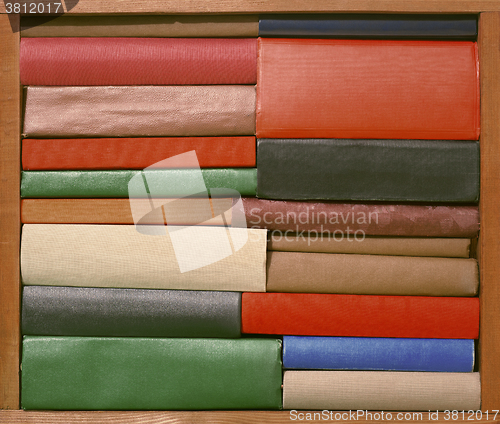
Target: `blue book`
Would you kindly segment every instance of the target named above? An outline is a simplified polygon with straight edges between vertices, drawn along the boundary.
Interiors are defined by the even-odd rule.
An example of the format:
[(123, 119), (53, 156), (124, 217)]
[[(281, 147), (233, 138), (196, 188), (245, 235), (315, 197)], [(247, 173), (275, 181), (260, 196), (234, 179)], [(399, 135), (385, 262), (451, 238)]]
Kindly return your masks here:
[(267, 15), (261, 16), (259, 24), (259, 37), (283, 37), (332, 38), (380, 38), (435, 39), (472, 40), (477, 38), (477, 19), (475, 15), (402, 15), (330, 14), (312, 15), (297, 14), (293, 15)]
[(289, 369), (363, 370), (425, 371), (430, 372), (472, 372), (474, 367), (474, 340), (456, 339), (368, 338), (354, 337), (321, 337), (283, 336), (283, 367)]

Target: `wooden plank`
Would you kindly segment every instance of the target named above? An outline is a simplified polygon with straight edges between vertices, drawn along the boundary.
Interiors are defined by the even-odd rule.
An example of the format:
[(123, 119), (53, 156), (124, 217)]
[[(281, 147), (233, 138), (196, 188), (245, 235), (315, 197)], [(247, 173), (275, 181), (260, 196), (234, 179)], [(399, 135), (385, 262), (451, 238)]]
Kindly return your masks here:
[[(399, 12), (422, 13), (477, 13), (483, 11), (500, 11), (500, 2), (496, 0), (404, 0), (316, 0), (312, 1), (294, 0), (215, 0), (211, 1), (203, 0), (193, 0), (189, 1), (177, 0), (153, 0), (147, 1), (125, 0), (108, 1), (80, 0), (77, 5), (69, 13), (86, 14), (96, 13), (111, 14), (151, 14), (164, 13), (173, 14), (196, 13), (232, 13), (317, 12)], [(5, 7), (3, 1), (0, 6), (0, 13), (5, 13)]]
[[(228, 424), (232, 423), (245, 424), (283, 424), (293, 422), (313, 422), (314, 412), (321, 415), (321, 411), (157, 411), (153, 412), (95, 411), (79, 412), (71, 411), (48, 412), (30, 411), (0, 411), (0, 423), (16, 424), (20, 423), (27, 424), (100, 424), (104, 423), (111, 424), (125, 423), (130, 424), (194, 424), (211, 423)], [(375, 421), (384, 421), (417, 422), (423, 424), (437, 424), (464, 422), (472, 415), (465, 410), (464, 414), (465, 420), (462, 420), (461, 410), (456, 420), (444, 413), (440, 413), (438, 420), (434, 415), (430, 418), (428, 411), (420, 412), (383, 412), (385, 420), (381, 420), (380, 412), (371, 412), (372, 419), (366, 419), (366, 412), (361, 410), (365, 416), (355, 420), (357, 411), (352, 411), (350, 420), (348, 411), (337, 412), (333, 411), (331, 417), (328, 411), (328, 420), (323, 420), (317, 414), (315, 422), (328, 422), (347, 423), (351, 421), (366, 423)], [(484, 421), (493, 424), (499, 422), (500, 414), (494, 419), (494, 413), (487, 416), (484, 411), (483, 417), (473, 415), (474, 422)], [(306, 414), (310, 412), (311, 416), (308, 421)], [(392, 418), (387, 418), (390, 413)], [(377, 420), (375, 414), (379, 414)], [(301, 417), (297, 415), (303, 413)]]
[(19, 193), (20, 177), (20, 128), (19, 63), (19, 32), (13, 33), (7, 16), (3, 14), (0, 18), (0, 57), (1, 61), (0, 80), (0, 177), (1, 184), (0, 193), (0, 348), (0, 409), (19, 409), (19, 354), (20, 332), (19, 328), (20, 312), (19, 261), (20, 209)]
[(480, 303), (481, 312), (480, 331), (480, 368), (482, 384), (482, 409), (500, 409), (500, 286), (499, 282), (500, 276), (500, 76), (500, 12), (481, 14), (479, 39), (481, 94), (481, 134), (480, 138), (481, 160), (481, 181), (480, 204), (481, 229), (480, 233)]

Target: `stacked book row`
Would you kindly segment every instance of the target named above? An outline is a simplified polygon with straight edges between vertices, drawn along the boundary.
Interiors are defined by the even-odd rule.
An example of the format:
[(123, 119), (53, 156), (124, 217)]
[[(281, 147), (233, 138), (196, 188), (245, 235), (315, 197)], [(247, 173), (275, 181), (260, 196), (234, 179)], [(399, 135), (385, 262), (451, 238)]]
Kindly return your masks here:
[[(134, 26), (121, 17), (105, 35), (98, 21), (84, 23), (98, 37), (80, 38), (73, 17), (25, 30), (21, 43), (21, 81), (26, 87), (21, 189), (22, 209), (21, 271), (23, 284), (22, 330), (23, 334), (22, 404), (25, 409), (366, 409), (396, 410), (480, 409), (480, 380), (474, 369), (474, 340), (479, 338), (478, 262), (471, 256), (479, 228), (479, 101), (476, 20), (469, 18), (313, 17), (281, 17), (261, 18), (259, 26), (249, 17), (211, 22), (160, 21), (166, 17), (150, 17)], [(149, 34), (153, 27), (182, 34)], [(122, 24), (138, 37), (121, 37)], [(261, 38), (249, 38), (257, 27)], [(211, 34), (217, 26), (225, 34)]]

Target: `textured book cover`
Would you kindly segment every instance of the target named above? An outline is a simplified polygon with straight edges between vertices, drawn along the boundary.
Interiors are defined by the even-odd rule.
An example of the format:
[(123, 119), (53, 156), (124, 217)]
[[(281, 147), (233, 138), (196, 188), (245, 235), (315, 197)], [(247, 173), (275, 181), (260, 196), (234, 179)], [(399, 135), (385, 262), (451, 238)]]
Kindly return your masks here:
[(336, 237), (338, 240), (360, 238), (364, 235), (381, 236), (445, 237), (461, 237), (476, 238), (479, 230), (479, 212), (477, 206), (443, 206), (392, 204), (365, 204), (303, 201), (290, 201), (270, 200), (247, 197), (243, 201), (248, 227), (269, 229), (275, 237), (286, 236), (296, 233), (317, 236), (323, 234)]
[(22, 334), (37, 335), (143, 337), (195, 337), (236, 338), (240, 337), (241, 318), (241, 293), (233, 292), (203, 291), (158, 290), (35, 286), (25, 286), (22, 293)]
[(120, 38), (80, 37), (41, 37), (39, 38), (22, 38), (20, 44), (20, 80), (23, 85), (43, 86), (170, 85), (235, 84), (256, 84), (257, 50), (257, 38), (164, 38), (124, 37)]
[(395, 371), (442, 372), (472, 372), (474, 368), (474, 340), (456, 339), (428, 339), (394, 338), (344, 337), (325, 337), (283, 336), (283, 365), (285, 369), (364, 370)]
[(367, 38), (374, 39), (378, 38), (417, 39), (467, 39), (472, 40), (477, 37), (477, 15), (417, 15), (399, 14), (395, 15), (379, 14), (304, 14), (300, 15), (261, 15), (259, 22), (259, 37), (296, 37), (319, 38)]
[(360, 410), (364, 413), (371, 411), (424, 411), (421, 419), (429, 417), (428, 411), (459, 410), (479, 410), (481, 403), (480, 373), (451, 373), (405, 372), (335, 371), (286, 371), (284, 375), (283, 394), (283, 409), (334, 410)]
[(26, 336), (23, 340), (21, 405), (23, 409), (56, 410), (161, 410), (167, 409), (192, 410), (217, 409), (281, 409), (282, 399), (281, 341), (272, 339), (219, 339), (117, 338)]
[(257, 151), (258, 171), (257, 195), (262, 198), (303, 200), (314, 199), (358, 201), (399, 201), (473, 203), (479, 200), (479, 143), (475, 141), (395, 140), (291, 139), (259, 139)]
[(153, 136), (238, 136), (255, 134), (255, 104), (256, 98), (255, 85), (192, 85), (188, 86), (133, 86), (41, 87), (26, 87), (24, 125), (23, 136), (28, 137), (130, 137)]
[(260, 38), (259, 43), (257, 98), (257, 137), (262, 138), (434, 139), (456, 139), (477, 140), (479, 135), (479, 90), (477, 45), (473, 42), (455, 41), (351, 40)]
[(479, 332), (479, 298), (451, 297), (383, 296), (280, 293), (242, 293), (242, 333), (253, 334), (300, 335), (315, 336), (364, 337), (419, 338), (477, 339)]
[(80, 170), (143, 169), (153, 164), (173, 156), (195, 150), (200, 168), (207, 168), (256, 167), (256, 144), (255, 137), (187, 137), (151, 138), (118, 138), (96, 139), (22, 139), (22, 166), (24, 170)]
[(134, 225), (70, 225), (48, 224), (25, 224), (22, 229), (21, 248), (21, 277), (24, 285), (161, 289), (217, 291), (265, 291), (266, 277), (266, 232), (261, 230), (208, 226), (180, 227), (148, 226), (163, 230), (163, 235), (150, 235), (139, 233)]
[(477, 296), (479, 285), (479, 276), (477, 261), (474, 259), (368, 255), (359, 255), (271, 251), (267, 253), (267, 292), (360, 294), (365, 295), (407, 295), (430, 296)]
[[(431, 257), (470, 258), (471, 240), (463, 238), (451, 238), (379, 237), (366, 236), (356, 238), (352, 237), (340, 239), (326, 235), (317, 235), (309, 236), (297, 233), (283, 234), (268, 235), (268, 251), (295, 252), (329, 253), (344, 254), (373, 255), (408, 256)], [(23, 222), (23, 212), (26, 202), (37, 202), (38, 199), (22, 200), (21, 215)]]
[[(129, 198), (129, 182), (136, 176), (142, 173), (138, 170), (103, 170), (95, 171), (82, 170), (78, 171), (23, 171), (21, 178), (21, 198)], [(220, 168), (206, 169), (201, 170), (206, 188), (223, 188), (237, 190), (241, 195), (248, 196), (255, 195), (257, 184), (257, 168)], [(155, 193), (155, 197), (185, 197), (193, 194), (190, 190), (195, 181), (198, 181), (200, 170), (195, 168), (187, 169), (156, 169), (148, 170), (148, 175), (158, 181), (164, 181), (164, 184), (158, 185), (158, 189)]]
[(222, 15), (200, 14), (198, 15), (104, 15), (81, 16), (63, 15), (46, 22), (46, 17), (28, 16), (23, 16), (21, 20), (21, 37), (258, 37), (259, 20), (257, 15)]

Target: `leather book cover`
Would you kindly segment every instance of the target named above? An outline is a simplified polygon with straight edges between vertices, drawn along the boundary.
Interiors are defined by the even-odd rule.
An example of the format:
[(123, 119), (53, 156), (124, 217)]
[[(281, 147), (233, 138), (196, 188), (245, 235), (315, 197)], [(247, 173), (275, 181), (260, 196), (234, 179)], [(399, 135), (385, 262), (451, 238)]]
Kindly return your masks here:
[(262, 138), (428, 139), (477, 140), (479, 136), (479, 63), (476, 43), (463, 41), (356, 40), (259, 38), (257, 94), (257, 137)]
[(314, 336), (417, 338), (472, 339), (477, 339), (479, 334), (479, 298), (451, 297), (381, 296), (324, 294), (271, 293), (242, 293), (242, 333), (249, 334), (301, 335)]
[[(431, 257), (470, 258), (471, 240), (464, 238), (428, 238), (406, 237), (381, 237), (363, 236), (338, 239), (333, 236), (315, 234), (311, 236), (297, 234), (276, 234), (268, 236), (268, 251), (325, 253), (371, 255), (408, 256)], [(31, 210), (43, 199), (26, 199), (21, 202), (21, 217), (23, 222), (24, 216), (35, 217), (35, 212)], [(32, 202), (28, 208), (29, 213), (25, 215), (26, 202)], [(42, 216), (41, 211), (36, 217)]]
[(153, 138), (118, 138), (96, 139), (22, 139), (22, 166), (24, 170), (85, 170), (143, 169), (167, 158), (190, 151), (195, 149), (200, 168), (207, 168), (256, 167), (256, 144), (255, 137), (185, 137)]
[[(366, 415), (367, 420), (380, 420), (382, 412), (374, 413), (368, 411), (422, 411), (419, 420), (428, 419), (430, 412), (449, 410), (466, 411), (475, 411), (480, 409), (481, 401), (480, 373), (387, 372), (367, 371), (286, 371), (284, 375), (283, 392), (283, 408), (297, 410), (355, 410)], [(395, 420), (396, 413), (385, 412), (385, 420)], [(360, 414), (359, 419), (363, 418)]]
[(282, 401), (281, 391), (282, 377), (281, 340), (252, 338), (242, 339), (140, 338), (131, 337), (121, 338), (25, 336), (22, 344), (21, 405), (22, 409), (49, 410), (160, 410), (281, 409)]
[(257, 15), (215, 15), (209, 14), (187, 15), (107, 15), (75, 16), (66, 14), (46, 22), (46, 17), (30, 16), (22, 16), (21, 21), (21, 37), (204, 37), (258, 37), (259, 20)]
[(147, 337), (179, 337), (236, 338), (240, 337), (241, 318), (241, 292), (162, 290), (36, 286), (24, 286), (22, 294), (22, 334), (35, 335), (88, 336)]
[(474, 238), (478, 236), (479, 228), (479, 212), (477, 206), (461, 206), (389, 204), (365, 204), (303, 201), (287, 201), (260, 199), (253, 197), (244, 197), (243, 202), (248, 228), (262, 228), (270, 230), (275, 237), (290, 236), (295, 233), (316, 236), (323, 234), (341, 239), (360, 237), (364, 235), (379, 236), (447, 237), (459, 237)]
[(43, 86), (83, 86), (168, 85), (241, 84), (256, 84), (257, 50), (257, 38), (141, 38), (88, 37), (56, 37), (22, 38), (20, 44), (20, 79), (22, 85)]
[(267, 255), (267, 291), (287, 293), (326, 293), (372, 295), (395, 295), (442, 296), (476, 296), (479, 288), (479, 274), (477, 261), (474, 259), (368, 255), (359, 255), (269, 251)]
[(258, 139), (257, 157), (258, 167), (258, 181), (257, 194), (259, 198), (305, 200), (319, 199), (324, 200), (414, 202), (427, 202), (477, 203), (479, 198), (479, 141), (392, 140), (290, 139)]
[(190, 85), (188, 86), (130, 86), (26, 87), (24, 124), (23, 137), (28, 138), (43, 137), (47, 138), (62, 137), (70, 138), (89, 137), (207, 136), (238, 136), (255, 134), (255, 104), (256, 98), (255, 85)]
[(477, 15), (421, 15), (399, 14), (395, 15), (385, 14), (311, 14), (293, 15), (261, 15), (259, 21), (259, 37), (347, 38), (367, 38), (372, 39), (385, 38), (408, 39), (433, 39), (474, 40), (477, 36)]
[(145, 234), (139, 232), (134, 225), (91, 225), (25, 224), (22, 229), (21, 246), (21, 276), (23, 285), (157, 289), (219, 291), (265, 291), (266, 277), (266, 231), (260, 230), (209, 226), (180, 227), (148, 226), (148, 228), (164, 231), (163, 233)]
[(472, 372), (474, 368), (474, 340), (458, 339), (430, 339), (396, 338), (342, 337), (327, 337), (283, 336), (283, 367), (287, 369), (363, 370), (396, 371), (441, 372)]
[[(134, 176), (141, 174), (141, 170), (102, 170), (96, 171), (81, 170), (77, 171), (23, 171), (21, 178), (21, 198), (129, 198), (129, 189), (128, 185)], [(257, 183), (257, 168), (215, 168), (201, 170), (206, 188), (224, 188), (236, 190), (242, 195), (247, 196), (255, 195)], [(159, 185), (159, 191), (155, 193), (155, 197), (184, 197), (194, 194), (188, 190), (193, 181), (198, 181), (199, 169), (159, 169), (157, 170), (148, 170), (152, 177), (165, 182), (163, 185)], [(177, 184), (168, 184), (172, 180)], [(181, 180), (183, 184), (179, 184)]]
[[(21, 204), (21, 223), (28, 224), (135, 224), (129, 199), (117, 198), (115, 199), (22, 199)], [(232, 226), (232, 198), (223, 199), (217, 198), (215, 206), (212, 198), (184, 198), (176, 200), (175, 208), (170, 202), (168, 221), (165, 215), (152, 213), (145, 216), (140, 220), (140, 224), (173, 225), (199, 225), (201, 221), (205, 225)], [(133, 199), (134, 204), (141, 210), (149, 210), (151, 206), (149, 197), (144, 199)], [(206, 221), (207, 202), (210, 202), (210, 219)], [(155, 202), (162, 204), (169, 200), (155, 198)], [(225, 211), (223, 215), (217, 215), (219, 207)]]

